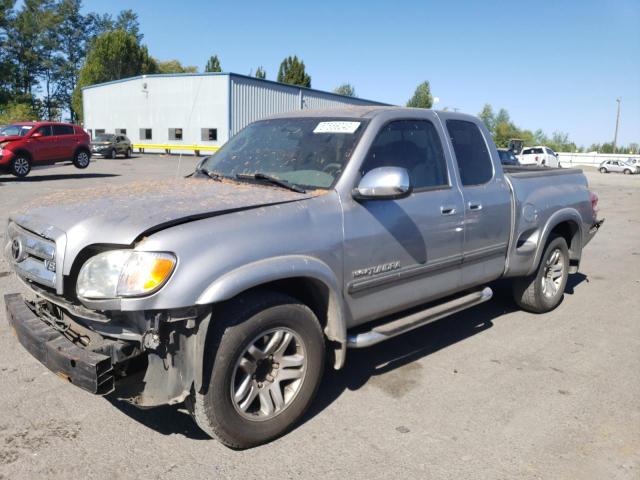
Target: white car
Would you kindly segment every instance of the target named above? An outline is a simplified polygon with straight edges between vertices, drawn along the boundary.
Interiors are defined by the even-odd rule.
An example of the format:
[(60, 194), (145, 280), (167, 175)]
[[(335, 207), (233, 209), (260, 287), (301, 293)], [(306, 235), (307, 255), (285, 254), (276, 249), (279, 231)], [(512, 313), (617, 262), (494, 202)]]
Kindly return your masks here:
[(552, 149), (544, 146), (536, 146), (534, 147), (528, 147), (524, 148), (518, 157), (521, 165), (535, 165), (560, 168), (558, 156)]
[(636, 174), (640, 173), (640, 166), (627, 163), (621, 160), (606, 160), (608, 161), (603, 161), (600, 165), (599, 171), (602, 173), (617, 172), (623, 173), (628, 175), (632, 174)]

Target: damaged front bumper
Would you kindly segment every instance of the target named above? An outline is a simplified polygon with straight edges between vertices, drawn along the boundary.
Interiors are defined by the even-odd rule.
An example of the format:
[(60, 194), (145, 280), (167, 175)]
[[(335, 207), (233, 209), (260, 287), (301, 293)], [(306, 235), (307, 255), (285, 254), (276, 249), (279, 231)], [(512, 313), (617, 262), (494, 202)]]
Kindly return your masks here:
[(40, 319), (29, 306), (20, 294), (9, 294), (4, 296), (7, 319), (21, 344), (26, 350), (44, 365), (57, 375), (75, 385), (89, 392), (102, 395), (110, 393), (114, 390), (115, 382), (114, 370), (111, 356), (96, 352), (80, 347), (51, 326)]
[[(112, 338), (88, 328), (68, 317), (71, 313), (59, 305), (63, 303), (53, 304), (46, 298), (40, 297), (34, 302), (28, 301), (20, 294), (8, 294), (4, 296), (8, 322), (22, 345), (28, 352), (58, 376), (91, 393), (101, 395), (112, 394), (117, 398), (141, 407), (149, 407), (182, 402), (194, 385), (200, 385), (201, 363), (196, 359), (201, 358), (203, 345), (198, 339), (197, 332), (207, 315), (195, 318), (177, 316), (180, 312), (152, 313), (155, 320), (154, 330), (140, 333), (140, 341)], [(115, 326), (100, 324), (101, 328), (106, 330)], [(151, 331), (158, 341), (149, 341)]]

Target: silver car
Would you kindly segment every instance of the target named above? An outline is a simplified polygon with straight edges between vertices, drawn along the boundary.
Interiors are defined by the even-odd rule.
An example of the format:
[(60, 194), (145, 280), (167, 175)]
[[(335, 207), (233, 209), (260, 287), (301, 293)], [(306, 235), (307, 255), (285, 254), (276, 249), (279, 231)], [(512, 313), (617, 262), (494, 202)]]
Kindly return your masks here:
[(601, 163), (599, 170), (602, 173), (618, 172), (630, 175), (640, 173), (640, 167), (637, 165), (633, 165), (620, 160), (606, 160)]

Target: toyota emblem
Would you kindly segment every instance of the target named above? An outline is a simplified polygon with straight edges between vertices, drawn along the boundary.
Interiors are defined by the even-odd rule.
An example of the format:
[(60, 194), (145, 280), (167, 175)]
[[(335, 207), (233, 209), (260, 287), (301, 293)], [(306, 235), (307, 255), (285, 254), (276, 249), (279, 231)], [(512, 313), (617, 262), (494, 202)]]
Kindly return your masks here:
[(23, 260), (23, 247), (22, 242), (19, 237), (12, 240), (11, 247), (11, 253), (13, 258), (15, 262), (19, 262)]

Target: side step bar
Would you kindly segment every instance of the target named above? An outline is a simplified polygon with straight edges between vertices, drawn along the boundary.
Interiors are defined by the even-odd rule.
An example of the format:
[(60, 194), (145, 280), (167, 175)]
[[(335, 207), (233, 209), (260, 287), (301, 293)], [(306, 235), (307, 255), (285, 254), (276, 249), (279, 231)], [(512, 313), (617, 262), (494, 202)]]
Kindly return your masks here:
[(490, 287), (485, 287), (483, 290), (471, 293), (454, 299), (447, 302), (436, 305), (423, 310), (378, 326), (369, 331), (355, 334), (348, 335), (347, 340), (347, 346), (350, 348), (362, 348), (371, 346), (407, 332), (442, 318), (487, 301), (492, 298), (493, 293)]

